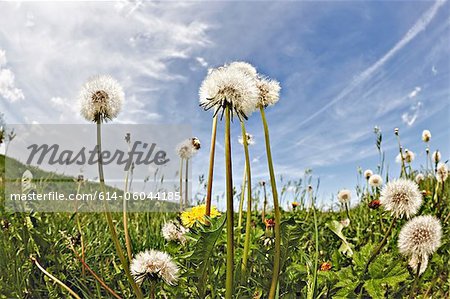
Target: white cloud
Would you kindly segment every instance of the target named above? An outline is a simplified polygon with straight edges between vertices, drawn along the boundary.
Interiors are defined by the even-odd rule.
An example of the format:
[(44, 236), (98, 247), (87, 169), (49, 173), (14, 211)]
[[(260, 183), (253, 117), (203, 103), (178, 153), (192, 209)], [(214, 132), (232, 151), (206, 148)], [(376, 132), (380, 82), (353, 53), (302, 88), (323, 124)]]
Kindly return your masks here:
[(25, 98), (23, 93), (22, 90), (15, 87), (15, 77), (13, 73), (10, 69), (0, 69), (0, 95), (11, 102), (13, 102), (24, 99)]
[(207, 66), (208, 68), (208, 63), (206, 61), (203, 57), (196, 57), (196, 60), (201, 66), (206, 68)]
[(419, 115), (420, 110), (422, 106), (422, 102), (418, 101), (415, 105), (411, 106), (409, 111), (402, 114), (401, 118), (404, 123), (409, 126), (412, 126), (416, 121)]
[(409, 98), (413, 98), (417, 96), (421, 91), (421, 87), (417, 86), (413, 91), (412, 90), (408, 96)]

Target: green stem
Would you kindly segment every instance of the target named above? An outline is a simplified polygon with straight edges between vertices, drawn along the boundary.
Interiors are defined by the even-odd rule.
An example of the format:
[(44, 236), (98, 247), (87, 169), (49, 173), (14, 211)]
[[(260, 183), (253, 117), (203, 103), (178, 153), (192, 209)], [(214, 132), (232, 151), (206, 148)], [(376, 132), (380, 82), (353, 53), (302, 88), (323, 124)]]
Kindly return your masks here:
[(215, 147), (216, 140), (217, 122), (218, 118), (216, 114), (213, 119), (210, 150), (209, 165), (208, 180), (207, 185), (206, 206), (206, 216), (210, 216), (211, 206), (212, 195), (213, 173), (214, 169)]
[[(85, 260), (85, 256), (84, 237), (82, 232), (81, 223), (81, 222), (78, 211), (78, 202), (76, 199), (75, 203), (76, 207), (76, 212), (75, 210), (76, 216), (76, 220), (78, 232), (80, 234), (81, 252), (82, 252), (81, 256), (83, 263)], [(76, 196), (77, 195), (78, 195), (80, 191), (82, 182), (80, 180), (78, 183)], [(82, 268), (82, 273), (84, 277), (85, 274), (85, 270), (83, 266)]]
[(31, 259), (39, 269), (40, 270), (51, 279), (61, 286), (63, 288), (67, 290), (73, 297), (77, 299), (81, 299), (76, 293), (65, 284), (54, 276), (45, 270), (34, 257), (31, 257)]
[(225, 151), (226, 185), (227, 211), (226, 210), (227, 220), (227, 247), (226, 270), (226, 292), (225, 299), (231, 299), (234, 293), (233, 288), (234, 254), (234, 223), (233, 216), (234, 218), (233, 201), (233, 191), (232, 170), (231, 147), (230, 117), (230, 108), (228, 105), (225, 109)]
[(313, 280), (314, 278), (313, 285), (313, 293), (312, 291), (313, 298), (316, 298), (317, 280), (318, 265), (319, 253), (319, 242), (318, 225), (316, 211), (315, 205), (314, 201), (312, 202), (315, 230), (315, 256), (314, 273)]
[(267, 195), (265, 183), (264, 181), (263, 186), (264, 199), (263, 203), (262, 220), (263, 223), (265, 223), (266, 217), (267, 198)]
[(265, 115), (264, 107), (260, 107), (260, 111), (264, 129), (265, 137), (265, 141), (268, 164), (271, 183), (272, 193), (274, 205), (275, 227), (274, 229), (275, 233), (275, 248), (274, 257), (273, 274), (269, 294), (269, 298), (271, 299), (275, 298), (278, 283), (278, 279), (280, 270), (281, 246), (281, 230), (280, 223), (281, 219), (276, 182), (273, 166), (270, 144), (269, 131)]
[[(143, 298), (142, 292), (136, 284), (130, 272), (127, 261), (121, 247), (113, 222), (111, 213), (108, 209), (107, 205), (106, 200), (104, 200), (105, 208), (105, 214), (107, 222), (111, 235), (115, 248), (125, 272), (126, 275), (136, 295), (139, 299)], [(97, 146), (98, 162), (98, 166), (100, 185), (102, 191), (104, 196), (106, 196), (106, 190), (104, 177), (102, 157), (101, 150), (101, 121), (97, 121)]]
[[(123, 197), (123, 222), (125, 238), (126, 248), (129, 261), (133, 260), (132, 259), (132, 251), (131, 240), (129, 234), (128, 228), (127, 207), (127, 199), (126, 201), (128, 190), (128, 185), (130, 169), (128, 169), (126, 173), (125, 179), (125, 183)], [(129, 153), (130, 151), (130, 143), (129, 146)]]
[(246, 185), (247, 173), (246, 169), (247, 169), (246, 165), (246, 161), (245, 161), (243, 177), (241, 193), (240, 198), (239, 206), (238, 223), (238, 247), (240, 243), (241, 232), (242, 228), (243, 208), (245, 196)]
[(189, 202), (188, 198), (188, 194), (189, 188), (188, 189), (189, 177), (189, 167), (188, 169), (189, 163), (189, 159), (186, 159), (186, 164), (185, 162), (186, 167), (185, 172), (185, 201), (184, 205), (187, 209), (188, 205), (188, 201)]
[(179, 177), (180, 183), (179, 181), (180, 187), (179, 186), (180, 197), (180, 213), (183, 209), (183, 163), (184, 161), (181, 157), (180, 160), (180, 164)]
[(242, 272), (245, 274), (247, 270), (247, 264), (250, 246), (251, 224), (252, 195), (251, 184), (251, 175), (250, 160), (248, 146), (247, 136), (244, 122), (241, 120), (241, 126), (245, 156), (245, 161), (247, 181), (247, 204), (246, 225), (245, 236), (243, 257), (242, 264)]
[[(419, 261), (417, 268), (413, 285), (410, 291), (409, 298), (412, 299), (418, 297), (416, 296), (415, 295), (415, 291), (417, 287), (420, 277), (421, 262)], [(417, 293), (416, 294), (417, 296)]]
[(388, 229), (381, 242), (374, 251), (369, 259), (366, 264), (363, 274), (364, 275), (366, 274), (370, 265), (375, 259), (387, 242), (388, 237), (390, 236), (395, 223), (396, 223), (397, 218), (395, 217), (393, 217), (392, 221)]

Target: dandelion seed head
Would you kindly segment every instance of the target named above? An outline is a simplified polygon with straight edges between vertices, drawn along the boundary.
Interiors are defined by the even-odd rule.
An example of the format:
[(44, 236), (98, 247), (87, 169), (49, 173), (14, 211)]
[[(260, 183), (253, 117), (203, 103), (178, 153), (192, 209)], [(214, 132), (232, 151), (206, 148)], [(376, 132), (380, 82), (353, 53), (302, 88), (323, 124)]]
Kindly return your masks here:
[(249, 63), (241, 61), (237, 61), (229, 64), (227, 67), (232, 68), (234, 68), (244, 73), (252, 78), (256, 79), (257, 75), (258, 75), (257, 71), (255, 67)]
[(422, 133), (422, 140), (427, 143), (428, 142), (430, 141), (431, 137), (431, 132), (428, 130), (424, 130)]
[(417, 255), (413, 255), (410, 260), (409, 265), (413, 270), (415, 274), (417, 272), (417, 268), (419, 265), (420, 262), (420, 268), (419, 275), (423, 274), (425, 271), (428, 265), (428, 256), (423, 256), (421, 257)]
[(448, 166), (444, 163), (439, 163), (437, 166), (436, 173), (436, 177), (439, 182), (444, 182), (447, 180), (448, 176)]
[(338, 198), (339, 202), (343, 203), (344, 204), (349, 203), (349, 202), (351, 198), (351, 191), (347, 189), (341, 189), (338, 194)]
[(383, 181), (382, 177), (376, 173), (369, 178), (369, 185), (373, 187), (380, 187), (382, 185)]
[[(246, 133), (247, 140), (247, 144), (249, 145), (253, 145), (255, 143), (253, 135), (252, 135), (248, 133)], [(244, 143), (244, 141), (243, 136), (240, 136), (238, 140), (239, 143), (243, 145)]]
[(421, 173), (420, 173), (416, 175), (415, 180), (416, 183), (419, 184), (425, 179), (424, 175)]
[(278, 101), (281, 88), (280, 84), (278, 81), (266, 78), (260, 78), (257, 82), (257, 86), (259, 90), (259, 95), (258, 108), (261, 107), (265, 107), (276, 104)]
[(436, 150), (436, 151), (433, 152), (432, 156), (432, 160), (436, 163), (440, 162), (441, 158), (441, 154), (440, 152)]
[(191, 158), (197, 153), (200, 148), (200, 141), (195, 137), (191, 138), (189, 138), (185, 140), (178, 144), (176, 150), (179, 157), (186, 160)]
[(442, 228), (439, 220), (433, 216), (427, 215), (425, 216), (417, 216), (407, 222), (402, 228), (399, 235), (398, 244), (399, 252), (407, 256), (412, 256), (424, 257), (433, 254), (441, 244)]
[(250, 114), (254, 111), (258, 102), (259, 92), (255, 79), (237, 67), (222, 67), (210, 71), (202, 83), (199, 91), (200, 105), (204, 110), (217, 109), (216, 113), (223, 111), (226, 107), (230, 107), (231, 111), (241, 119), (247, 119)]
[(372, 170), (368, 169), (364, 171), (364, 177), (368, 180), (373, 174)]
[(401, 217), (405, 216), (409, 218), (417, 213), (422, 203), (422, 195), (419, 189), (417, 184), (413, 181), (406, 179), (401, 178), (389, 182), (385, 185), (381, 191), (380, 196), (380, 203), (386, 210), (391, 211), (391, 214), (397, 217)]
[(179, 268), (172, 259), (167, 253), (155, 250), (147, 250), (137, 254), (132, 260), (130, 265), (130, 269), (131, 273), (134, 278), (136, 283), (140, 285), (147, 279), (155, 280), (157, 279), (161, 279), (165, 282), (170, 285), (175, 285), (178, 279), (179, 273)]
[(81, 114), (87, 121), (98, 122), (113, 120), (120, 112), (124, 98), (124, 93), (122, 88), (118, 82), (110, 76), (103, 75), (101, 76), (97, 76), (92, 78), (85, 83), (82, 88), (79, 95), (79, 102), (81, 106)]
[(190, 230), (180, 225), (179, 225), (173, 221), (169, 221), (163, 225), (161, 232), (164, 238), (168, 241), (174, 241), (179, 242), (183, 244), (187, 241), (186, 240), (185, 234)]
[(396, 161), (397, 163), (401, 163), (402, 161), (402, 156), (404, 161), (407, 163), (411, 163), (415, 158), (415, 153), (407, 149), (406, 149), (402, 155), (399, 153), (396, 157)]

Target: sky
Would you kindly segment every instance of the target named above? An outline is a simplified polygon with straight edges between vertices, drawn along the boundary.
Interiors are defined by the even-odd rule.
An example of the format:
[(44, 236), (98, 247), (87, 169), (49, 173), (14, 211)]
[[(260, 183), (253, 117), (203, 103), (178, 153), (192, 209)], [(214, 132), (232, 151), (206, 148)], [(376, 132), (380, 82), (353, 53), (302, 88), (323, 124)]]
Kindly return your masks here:
[[(122, 112), (113, 123), (146, 124), (190, 124), (194, 135), (202, 141), (202, 149), (193, 160), (193, 179), (207, 173), (212, 115), (198, 107), (198, 89), (209, 68), (238, 60), (250, 62), (261, 73), (280, 82), (282, 89), (279, 103), (266, 109), (276, 174), (285, 180), (302, 178), (305, 169), (311, 169), (315, 181), (320, 177), (319, 202), (329, 205), (340, 188), (354, 189), (357, 183), (357, 167), (375, 169), (379, 160), (373, 130), (377, 125), (383, 133), (383, 147), (392, 177), (398, 175), (399, 167), (395, 160), (398, 149), (393, 130), (398, 126), (403, 146), (416, 153), (415, 169), (425, 164), (425, 145), (421, 139), (422, 130), (427, 129), (432, 133), (430, 147), (441, 151), (444, 161), (449, 157), (450, 75), (450, 4), (445, 1), (333, 1), (326, 2), (301, 1), (254, 2), (218, 1), (162, 2), (119, 1), (115, 2), (0, 2), (0, 110), (9, 124), (58, 124), (87, 123), (79, 114), (77, 98), (80, 87), (90, 76), (108, 73), (122, 83), (126, 96)], [(253, 181), (268, 180), (267, 164), (261, 120), (257, 112), (246, 121), (247, 131), (254, 135), (256, 143), (250, 148)], [(236, 187), (240, 185), (244, 158), (242, 146), (237, 142), (241, 126), (236, 122), (232, 125), (233, 173)], [(222, 194), (224, 183), (223, 123), (219, 123), (217, 146), (215, 180), (215, 194)]]

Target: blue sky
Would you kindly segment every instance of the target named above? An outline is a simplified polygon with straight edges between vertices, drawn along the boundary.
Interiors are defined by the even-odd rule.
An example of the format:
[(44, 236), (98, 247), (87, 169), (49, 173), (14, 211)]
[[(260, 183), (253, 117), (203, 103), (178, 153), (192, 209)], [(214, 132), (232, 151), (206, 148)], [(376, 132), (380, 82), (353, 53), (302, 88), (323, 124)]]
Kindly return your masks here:
[[(421, 131), (428, 128), (432, 133), (431, 147), (440, 149), (445, 160), (449, 157), (450, 71), (450, 23), (448, 2), (413, 1), (247, 2), (117, 2), (28, 2), (0, 3), (0, 109), (8, 123), (85, 123), (78, 112), (76, 100), (80, 85), (91, 75), (109, 73), (124, 85), (127, 100), (116, 123), (167, 123), (192, 124), (193, 132), (204, 142), (202, 151), (194, 160), (193, 178), (207, 171), (211, 113), (202, 111), (198, 106), (198, 88), (208, 68), (236, 60), (248, 61), (257, 67), (258, 71), (280, 81), (282, 88), (280, 103), (266, 110), (270, 128), (276, 173), (292, 179), (302, 176), (305, 169), (312, 168), (314, 176), (321, 178), (320, 197), (325, 203), (341, 188), (355, 188), (357, 167), (374, 169), (378, 163), (373, 126), (379, 126), (383, 132), (386, 157), (393, 175), (398, 175), (398, 166), (393, 162), (397, 151), (393, 128), (399, 127), (403, 145), (418, 154), (414, 167), (425, 163)], [(255, 136), (256, 142), (250, 152), (255, 181), (268, 178), (260, 116), (254, 113), (247, 123), (247, 130)], [(233, 129), (234, 175), (238, 186), (242, 172), (243, 154), (237, 140), (241, 130), (236, 122)], [(218, 138), (216, 181), (217, 193), (223, 191), (223, 135), (220, 131)]]

